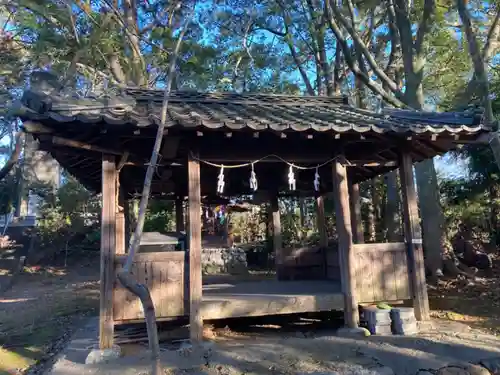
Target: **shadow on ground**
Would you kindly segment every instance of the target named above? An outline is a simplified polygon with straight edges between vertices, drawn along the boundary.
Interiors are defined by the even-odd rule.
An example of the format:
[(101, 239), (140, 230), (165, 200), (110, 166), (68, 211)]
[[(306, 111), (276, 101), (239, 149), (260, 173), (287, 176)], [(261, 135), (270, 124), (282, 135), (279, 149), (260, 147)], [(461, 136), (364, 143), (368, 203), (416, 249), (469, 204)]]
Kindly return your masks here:
[[(240, 325), (240, 330), (236, 331), (234, 321), (233, 328), (213, 328), (212, 338), (190, 352), (183, 343), (178, 350), (162, 350), (162, 364), (167, 374), (239, 375), (244, 374), (362, 374), (380, 374), (414, 375), (423, 370), (435, 371), (451, 364), (462, 366), (467, 362), (476, 363), (482, 360), (500, 358), (500, 341), (496, 337), (477, 333), (460, 324), (453, 324), (413, 337), (391, 336), (375, 336), (357, 339), (338, 337), (328, 328), (315, 334), (285, 328), (294, 324), (287, 324), (277, 331), (265, 327), (257, 329)], [(125, 356), (114, 362), (102, 365), (84, 365), (87, 353), (97, 342), (97, 321), (93, 320), (81, 330), (52, 369), (51, 375), (94, 374), (147, 374), (149, 369), (147, 347), (143, 345), (127, 345), (122, 347)], [(249, 324), (254, 327), (261, 327), (261, 324)]]

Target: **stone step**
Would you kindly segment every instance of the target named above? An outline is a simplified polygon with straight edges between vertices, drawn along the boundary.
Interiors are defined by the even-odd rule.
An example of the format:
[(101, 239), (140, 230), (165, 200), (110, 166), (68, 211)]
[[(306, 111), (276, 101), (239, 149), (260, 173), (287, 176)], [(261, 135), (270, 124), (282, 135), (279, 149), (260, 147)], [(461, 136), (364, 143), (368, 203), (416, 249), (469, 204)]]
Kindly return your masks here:
[(393, 321), (398, 320), (402, 320), (415, 319), (414, 310), (413, 308), (409, 307), (400, 307), (396, 308), (391, 308), (390, 313), (391, 318)]
[(418, 333), (419, 331), (418, 326), (416, 321), (406, 323), (401, 321), (399, 322), (393, 322), (391, 326), (392, 326), (392, 330), (394, 334), (401, 335), (413, 335)]
[(392, 328), (390, 323), (388, 324), (368, 324), (367, 327), (371, 334), (374, 335), (391, 335), (393, 332)]

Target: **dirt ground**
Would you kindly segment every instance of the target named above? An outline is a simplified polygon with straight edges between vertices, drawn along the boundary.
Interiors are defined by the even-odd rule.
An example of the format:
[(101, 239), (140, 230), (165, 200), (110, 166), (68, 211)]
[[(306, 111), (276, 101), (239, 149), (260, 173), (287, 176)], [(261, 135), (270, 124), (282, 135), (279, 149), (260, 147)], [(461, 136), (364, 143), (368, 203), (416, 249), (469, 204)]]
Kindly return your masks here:
[[(473, 282), (465, 280), (442, 281), (438, 286), (429, 287), (430, 305), (439, 330), (416, 338), (403, 338), (399, 343), (392, 337), (373, 337), (365, 340), (361, 343), (337, 338), (332, 333), (332, 325), (328, 323), (315, 327), (304, 327), (290, 330), (271, 324), (238, 324), (228, 327), (219, 327), (207, 333), (210, 344), (215, 346), (199, 356), (199, 366), (186, 366), (178, 363), (181, 357), (176, 351), (166, 350), (164, 362), (168, 372), (227, 375), (234, 374), (301, 374), (380, 374), (384, 367), (398, 357), (403, 370), (408, 362), (412, 370), (419, 366), (419, 357), (428, 356), (429, 346), (434, 348), (431, 357), (436, 358), (436, 368), (457, 360), (457, 355), (451, 356), (445, 353), (445, 348), (458, 354), (465, 347), (467, 352), (459, 356), (465, 361), (478, 361), (485, 358), (500, 357), (500, 265), (496, 264), (494, 273), (488, 277), (479, 277)], [(62, 267), (50, 267), (25, 270), (11, 290), (0, 297), (0, 375), (40, 372), (44, 361), (53, 357), (65, 346), (69, 335), (91, 315), (96, 315), (99, 291), (98, 280), (98, 263), (96, 259)], [(130, 346), (124, 351), (147, 358), (143, 346), (136, 347)], [(467, 325), (449, 325), (453, 322), (461, 322)], [(187, 360), (192, 364), (196, 353)], [(415, 374), (405, 370), (401, 374)], [(135, 358), (137, 364), (142, 360)], [(394, 352), (400, 353), (394, 358)]]
[(72, 265), (68, 268), (60, 267), (42, 267), (26, 268), (9, 291), (0, 296), (0, 375), (15, 374), (20, 374), (55, 354), (73, 329), (79, 325), (84, 317), (96, 313), (99, 303), (98, 262), (84, 262)]

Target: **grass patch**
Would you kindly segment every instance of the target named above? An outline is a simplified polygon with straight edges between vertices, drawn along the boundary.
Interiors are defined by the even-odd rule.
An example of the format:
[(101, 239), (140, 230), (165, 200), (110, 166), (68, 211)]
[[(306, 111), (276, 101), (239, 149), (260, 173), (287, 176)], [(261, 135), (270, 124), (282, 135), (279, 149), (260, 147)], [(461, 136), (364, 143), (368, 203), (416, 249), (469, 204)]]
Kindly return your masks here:
[(36, 363), (36, 358), (30, 358), (29, 356), (18, 353), (5, 349), (0, 348), (0, 375), (8, 375), (17, 374), (19, 370), (23, 370), (28, 368)]

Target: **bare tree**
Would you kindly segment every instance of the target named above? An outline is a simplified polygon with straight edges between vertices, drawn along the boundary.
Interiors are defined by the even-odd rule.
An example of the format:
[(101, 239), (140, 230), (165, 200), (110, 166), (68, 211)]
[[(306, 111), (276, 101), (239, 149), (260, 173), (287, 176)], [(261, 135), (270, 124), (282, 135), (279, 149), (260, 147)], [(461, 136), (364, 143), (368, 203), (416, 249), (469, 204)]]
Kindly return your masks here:
[(142, 194), (139, 206), (139, 212), (134, 234), (129, 246), (127, 259), (123, 268), (118, 274), (117, 277), (124, 287), (139, 298), (142, 304), (147, 328), (149, 344), (151, 352), (152, 368), (152, 375), (161, 375), (160, 350), (157, 330), (155, 308), (149, 291), (146, 285), (142, 284), (134, 280), (131, 270), (134, 257), (139, 247), (141, 238), (143, 231), (153, 176), (156, 169), (160, 150), (164, 134), (169, 100), (179, 50), (185, 34), (192, 19), (190, 16), (185, 23), (180, 33), (174, 50), (171, 55), (168, 73), (168, 77), (164, 92), (164, 96), (161, 115), (161, 122), (158, 128), (154, 144), (150, 161), (146, 172)]

